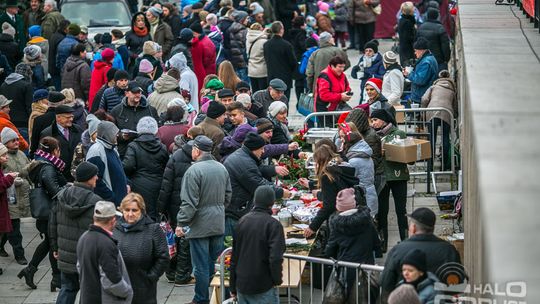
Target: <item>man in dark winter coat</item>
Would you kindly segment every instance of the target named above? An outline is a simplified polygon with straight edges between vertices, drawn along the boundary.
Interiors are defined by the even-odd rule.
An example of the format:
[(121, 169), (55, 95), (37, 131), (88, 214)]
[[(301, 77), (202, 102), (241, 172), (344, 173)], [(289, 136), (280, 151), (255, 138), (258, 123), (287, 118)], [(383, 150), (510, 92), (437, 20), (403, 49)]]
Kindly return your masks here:
[(265, 179), (260, 169), (261, 162), (261, 158), (264, 152), (265, 141), (261, 136), (255, 133), (248, 133), (241, 148), (231, 154), (224, 163), (229, 173), (231, 181), (232, 193), (231, 204), (225, 209), (226, 217), (225, 235), (234, 236), (235, 227), (239, 219), (252, 209), (255, 190), (262, 185), (268, 185), (273, 187), (276, 198), (289, 197), (289, 191), (273, 185), (273, 183)]
[(51, 125), (55, 120), (56, 115), (55, 113), (55, 109), (57, 105), (61, 105), (66, 98), (62, 93), (58, 92), (50, 92), (47, 111), (42, 115), (35, 118), (34, 123), (32, 129), (32, 139), (33, 139), (30, 143), (30, 155), (32, 158), (34, 153), (39, 147), (39, 142), (40, 136), (42, 131)]
[(172, 48), (170, 57), (172, 58), (175, 54), (182, 52), (186, 58), (188, 67), (192, 70), (194, 69), (193, 64), (191, 52), (191, 41), (193, 38), (193, 32), (190, 28), (185, 28), (181, 30), (179, 37), (177, 37), (175, 41), (176, 45)]
[(131, 303), (133, 296), (133, 292), (128, 273), (121, 254), (117, 246), (117, 242), (112, 236), (112, 232), (116, 224), (116, 216), (122, 216), (113, 203), (105, 201), (98, 201), (95, 206), (94, 211), (94, 223), (90, 226), (88, 231), (81, 236), (77, 244), (77, 257), (81, 291), (80, 296), (80, 304), (107, 303)]
[(87, 229), (92, 222), (94, 206), (101, 198), (93, 192), (98, 178), (98, 168), (92, 164), (87, 162), (83, 162), (76, 168), (76, 181), (73, 186), (65, 188), (58, 193), (57, 202), (53, 207), (49, 221), (49, 234), (52, 252), (58, 261), (58, 267), (61, 272), (61, 287), (57, 301), (60, 303), (75, 303), (76, 296), (79, 290), (79, 278), (77, 270), (77, 261), (76, 244), (80, 237)]
[(202, 128), (205, 136), (211, 139), (213, 143), (213, 148), (212, 153), (216, 159), (220, 160), (219, 149), (217, 148), (225, 136), (222, 126), (224, 125), (225, 119), (226, 107), (222, 104), (218, 102), (212, 101), (209, 106), (207, 112), (207, 116), (198, 126)]
[(115, 86), (110, 88), (106, 88), (101, 99), (99, 108), (109, 112), (115, 107), (121, 103), (125, 95), (126, 90), (129, 82), (129, 75), (126, 71), (122, 70), (117, 70), (114, 75)]
[(67, 33), (67, 28), (71, 23), (67, 20), (62, 20), (57, 31), (53, 33), (49, 41), (48, 66), (48, 71), (52, 78), (55, 87), (58, 92), (61, 88), (61, 69), (58, 69), (56, 63), (57, 54), (58, 46), (62, 40), (66, 37)]
[(292, 81), (296, 70), (297, 62), (292, 46), (289, 42), (283, 39), (284, 29), (282, 22), (274, 22), (271, 27), (271, 31), (274, 36), (263, 45), (264, 53), (264, 57), (267, 64), (268, 76), (267, 74), (268, 79), (278, 78), (285, 82), (287, 88), (284, 95), (289, 99), (290, 97), (290, 89), (292, 86)]
[(388, 296), (402, 278), (401, 271), (402, 260), (412, 249), (419, 249), (425, 253), (427, 258), (427, 271), (434, 273), (442, 266), (448, 263), (461, 263), (460, 255), (454, 246), (448, 242), (441, 239), (433, 234), (436, 220), (436, 216), (433, 211), (427, 208), (419, 208), (409, 215), (409, 226), (408, 228), (409, 238), (397, 245), (388, 253), (381, 279), (381, 286), (383, 290), (383, 296)]
[(448, 35), (443, 25), (437, 20), (439, 16), (439, 11), (435, 9), (429, 9), (427, 12), (427, 20), (417, 29), (417, 39), (421, 37), (425, 38), (428, 41), (429, 49), (437, 61), (439, 67), (438, 71), (440, 71), (447, 68), (448, 61), (450, 60), (450, 43)]
[(230, 272), (231, 276), (230, 280), (231, 292), (240, 302), (259, 303), (278, 303), (278, 293), (275, 287), (282, 284), (282, 271), (283, 255), (285, 251), (285, 238), (283, 228), (280, 223), (272, 218), (271, 208), (275, 200), (275, 192), (273, 187), (268, 185), (258, 186), (254, 194), (254, 208), (239, 221), (236, 230), (236, 236), (233, 240), (233, 249)]
[(0, 95), (4, 95), (9, 100), (13, 101), (10, 105), (11, 110), (10, 113), (11, 121), (20, 131), (27, 140), (28, 138), (28, 120), (32, 111), (33, 91), (32, 84), (30, 80), (31, 74), (30, 66), (21, 63), (15, 68), (15, 72), (9, 75), (0, 87)]
[(1, 29), (0, 27), (1, 32), (0, 37), (0, 50), (5, 56), (8, 61), (11, 68), (13, 69), (22, 58), (24, 53), (20, 50), (19, 51), (18, 45), (15, 41), (15, 29), (7, 22), (3, 24), (0, 23)]
[(62, 105), (55, 108), (56, 120), (48, 127), (42, 131), (39, 138), (50, 136), (55, 138), (59, 141), (61, 154), (60, 157), (66, 164), (63, 174), (68, 181), (73, 181), (73, 178), (71, 174), (71, 166), (76, 146), (81, 142), (81, 136), (82, 132), (77, 125), (73, 125), (74, 113), (74, 108), (64, 105)]
[(274, 6), (275, 10), (276, 20), (280, 21), (284, 28), (285, 32), (289, 33), (288, 32), (292, 27), (292, 21), (294, 17), (298, 16), (298, 12), (299, 10), (296, 4), (296, 1), (282, 0), (276, 0)]
[(80, 33), (80, 27), (75, 24), (71, 24), (67, 27), (68, 32), (66, 36), (57, 46), (56, 61), (56, 65), (57, 69), (61, 72), (65, 63), (67, 59), (71, 54), (71, 50), (73, 46), (79, 43), (78, 36)]
[(70, 88), (74, 89), (75, 97), (87, 102), (88, 98), (91, 78), (91, 72), (90, 68), (86, 62), (86, 48), (84, 44), (80, 43), (72, 48), (71, 55), (67, 60), (62, 71), (62, 89)]
[(6, 8), (4, 13), (0, 15), (0, 27), (5, 23), (9, 24), (14, 28), (16, 32), (14, 36), (15, 41), (18, 45), (18, 49), (22, 52), (22, 51), (26, 45), (27, 40), (26, 33), (22, 16), (19, 14), (18, 1), (14, 0), (6, 0)]
[(231, 14), (235, 21), (229, 28), (228, 30), (230, 38), (230, 60), (236, 72), (240, 79), (244, 81), (248, 81), (247, 69), (246, 42), (246, 38), (248, 30), (245, 24), (247, 23), (248, 19), (248, 14), (243, 11), (236, 10)]
[(276, 78), (271, 80), (267, 89), (258, 91), (253, 94), (251, 112), (259, 118), (263, 118), (267, 117), (268, 108), (271, 103), (275, 101), (281, 101), (287, 105), (288, 105), (288, 99), (285, 94), (289, 87), (280, 79)]

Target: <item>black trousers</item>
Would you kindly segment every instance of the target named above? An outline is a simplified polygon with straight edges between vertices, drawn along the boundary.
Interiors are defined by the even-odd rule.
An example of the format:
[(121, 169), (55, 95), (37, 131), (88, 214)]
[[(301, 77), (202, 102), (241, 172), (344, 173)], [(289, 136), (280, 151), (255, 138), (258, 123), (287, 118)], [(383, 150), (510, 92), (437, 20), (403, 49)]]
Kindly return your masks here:
[(14, 255), (16, 258), (20, 257), (24, 257), (24, 249), (22, 245), (22, 241), (23, 237), (20, 231), (20, 219), (11, 219), (12, 226), (13, 228), (12, 232), (4, 234), (3, 235), (0, 242), (0, 247), (3, 249), (8, 240), (11, 246), (12, 246)]
[(354, 26), (355, 30), (354, 30), (356, 37), (355, 42), (357, 43), (359, 51), (363, 52), (364, 48), (364, 45), (368, 42), (373, 39), (373, 37), (375, 29), (375, 22), (371, 22), (373, 23), (359, 24), (355, 24)]
[(388, 223), (389, 201), (390, 192), (391, 190), (394, 199), (395, 209), (397, 217), (400, 238), (403, 242), (407, 237), (408, 224), (406, 216), (407, 186), (407, 181), (387, 181), (378, 198), (379, 207), (378, 216), (379, 229), (380, 229), (386, 242), (388, 239)]
[(254, 93), (257, 91), (266, 89), (268, 86), (268, 82), (267, 77), (259, 78), (249, 77), (250, 79), (252, 91), (250, 92)]
[(57, 261), (54, 257), (51, 248), (49, 240), (48, 227), (48, 220), (36, 220), (36, 227), (40, 233), (40, 235), (43, 234), (43, 239), (36, 249), (29, 264), (37, 268), (39, 265), (48, 254), (53, 274), (61, 274), (58, 268)]

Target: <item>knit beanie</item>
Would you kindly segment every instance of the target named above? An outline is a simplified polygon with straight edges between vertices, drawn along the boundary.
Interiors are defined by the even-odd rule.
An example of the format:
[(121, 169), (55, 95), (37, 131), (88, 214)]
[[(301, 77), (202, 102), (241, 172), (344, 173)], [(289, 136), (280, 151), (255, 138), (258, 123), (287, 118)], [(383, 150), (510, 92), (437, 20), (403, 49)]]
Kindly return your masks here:
[(115, 54), (114, 50), (113, 50), (109, 48), (105, 48), (101, 53), (101, 56), (103, 60), (109, 62), (113, 61)]
[(393, 123), (395, 120), (390, 113), (390, 112), (385, 109), (375, 109), (371, 114), (371, 118), (376, 118), (384, 121), (388, 123)]
[(281, 112), (285, 110), (285, 111), (287, 110), (287, 106), (284, 102), (280, 101), (273, 101), (268, 108), (268, 112), (271, 117), (274, 117)]
[(179, 36), (180, 40), (180, 41), (185, 42), (190, 42), (193, 38), (193, 32), (192, 30), (188, 28), (183, 28), (185, 29), (182, 29)]
[(5, 144), (14, 139), (18, 139), (19, 138), (16, 132), (12, 129), (8, 127), (4, 127), (1, 132), (0, 135), (1, 143), (4, 144)]
[(250, 4), (251, 13), (252, 15), (256, 15), (260, 13), (264, 13), (264, 9), (259, 3), (255, 2), (254, 2)]
[(204, 87), (207, 89), (215, 90), (219, 90), (223, 89), (224, 85), (218, 78), (214, 78), (207, 82), (206, 86)]
[(146, 59), (142, 59), (139, 65), (139, 72), (144, 73), (148, 73), (152, 72), (154, 68), (150, 61)]
[(272, 130), (274, 127), (273, 123), (268, 119), (266, 118), (261, 118), (256, 121), (256, 126), (258, 134), (261, 134), (269, 130)]
[(336, 210), (340, 211), (341, 212), (356, 208), (355, 192), (354, 188), (347, 188), (342, 190), (337, 194), (336, 201)]
[(125, 79), (129, 79), (129, 75), (126, 71), (122, 70), (117, 70), (114, 75), (114, 80), (117, 81)]
[(256, 207), (269, 208), (274, 204), (275, 198), (275, 192), (273, 187), (269, 185), (262, 185), (258, 187), (257, 186), (256, 192), (255, 190), (253, 202)]
[(71, 23), (68, 27), (68, 34), (74, 36), (76, 36), (80, 34), (80, 28), (77, 24), (73, 23)]
[(201, 34), (203, 33), (203, 30), (201, 24), (198, 22), (194, 22), (196, 23), (191, 24), (191, 26), (189, 27), (193, 32)]
[(419, 297), (413, 285), (407, 284), (402, 284), (391, 292), (388, 299), (388, 304), (421, 304)]
[(333, 37), (330, 33), (325, 31), (319, 35), (319, 42), (321, 46), (324, 42), (325, 43), (329, 42), (332, 38)]
[(248, 124), (244, 124), (237, 127), (232, 136), (232, 137), (235, 141), (239, 143), (243, 143), (248, 133), (256, 133), (257, 129)]
[(226, 107), (222, 104), (218, 102), (212, 101), (211, 101), (207, 110), (207, 117), (214, 119), (215, 119), (223, 115), (226, 111)]
[(376, 39), (372, 39), (374, 40), (369, 41), (364, 45), (364, 49), (368, 49), (369, 48), (373, 50), (375, 52), (373, 53), (378, 53), (378, 49), (379, 43)]
[(320, 12), (322, 12), (327, 13), (329, 10), (329, 6), (330, 8), (329, 4), (323, 1), (318, 1), (317, 4), (318, 7)]
[(30, 38), (35, 37), (41, 36), (41, 26), (37, 25), (32, 25), (34, 26), (29, 27), (28, 32)]
[(397, 54), (392, 51), (388, 51), (384, 53), (383, 58), (383, 62), (390, 65), (391, 64), (397, 63), (398, 56), (397, 55)]
[(6, 22), (5, 21), (2, 25), (2, 33), (4, 34), (11, 35), (9, 36), (14, 37), (16, 33), (16, 32), (15, 28), (8, 23)]
[(354, 124), (356, 126), (360, 133), (362, 133), (366, 131), (370, 128), (369, 121), (369, 117), (368, 115), (364, 110), (359, 108), (354, 108), (356, 109), (351, 110), (345, 120), (345, 122), (349, 122)]
[(0, 156), (1, 156), (7, 153), (8, 151), (7, 147), (2, 143), (0, 143)]
[(255, 133), (248, 133), (243, 143), (243, 145), (251, 151), (253, 151), (261, 148), (265, 146), (265, 142), (263, 138), (259, 135)]
[(137, 124), (136, 131), (137, 129), (137, 133), (142, 134), (149, 134), (156, 135), (158, 131), (158, 126), (157, 121), (152, 117), (150, 116), (146, 116), (141, 118)]
[(252, 103), (250, 95), (246, 93), (242, 93), (236, 96), (236, 101), (241, 102), (245, 109), (249, 108)]
[(49, 97), (49, 91), (45, 89), (37, 89), (33, 94), (33, 102), (35, 102), (44, 99), (48, 99)]
[(145, 41), (143, 45), (143, 54), (145, 55), (149, 55), (154, 56), (157, 52), (157, 48), (153, 45), (156, 43), (152, 41)]
[(369, 78), (366, 83), (365, 85), (369, 85), (373, 87), (377, 92), (378, 93), (380, 94), (382, 89), (382, 80), (377, 78)]
[(113, 43), (112, 42), (112, 35), (109, 33), (103, 33), (103, 34), (100, 40), (100, 43), (104, 45), (109, 44)]
[(159, 18), (162, 15), (163, 11), (162, 9), (154, 6), (153, 6), (149, 8), (148, 11), (149, 12), (154, 16)]
[(86, 121), (88, 126), (88, 134), (91, 135), (97, 132), (98, 124), (99, 126), (100, 121), (94, 114), (90, 114), (86, 117)]
[(29, 45), (23, 49), (24, 56), (30, 61), (33, 61), (38, 59), (41, 55), (41, 49), (39, 46), (35, 45)]
[(75, 178), (77, 182), (85, 182), (91, 179), (92, 177), (97, 176), (98, 172), (98, 167), (92, 163), (85, 161), (84, 161), (78, 165), (75, 172)]
[(419, 37), (413, 45), (413, 48), (416, 50), (425, 50), (429, 49), (429, 42), (423, 37)]
[(409, 265), (413, 266), (420, 271), (425, 272), (426, 272), (427, 269), (426, 254), (422, 251), (418, 249), (414, 249), (405, 255), (405, 256), (402, 260), (401, 265)]
[(106, 75), (107, 81), (108, 82), (114, 80), (114, 76), (117, 70), (116, 68), (112, 67), (107, 71)]
[(239, 10), (235, 10), (231, 15), (235, 22), (241, 23), (241, 22), (244, 18), (248, 17), (248, 13), (244, 11)]

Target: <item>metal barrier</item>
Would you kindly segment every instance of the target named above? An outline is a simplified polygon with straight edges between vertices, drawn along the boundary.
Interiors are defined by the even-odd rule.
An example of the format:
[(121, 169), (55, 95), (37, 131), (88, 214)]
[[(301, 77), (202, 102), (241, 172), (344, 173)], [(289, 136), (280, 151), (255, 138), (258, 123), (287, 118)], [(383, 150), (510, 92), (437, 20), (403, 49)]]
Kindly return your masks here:
[[(406, 132), (407, 136), (418, 137), (428, 137), (431, 143), (436, 142), (437, 146), (432, 144), (432, 159), (427, 161), (420, 161), (413, 166), (410, 174), (414, 176), (427, 175), (428, 193), (430, 192), (430, 184), (433, 184), (434, 190), (437, 193), (436, 182), (436, 176), (441, 175), (454, 175), (456, 162), (453, 146), (457, 139), (455, 126), (457, 125), (452, 111), (441, 107), (434, 107), (432, 108), (410, 108), (396, 109), (396, 118), (399, 113), (404, 113), (402, 121), (398, 121), (398, 127)], [(335, 128), (339, 115), (350, 111), (332, 111), (330, 112), (318, 112), (312, 113), (305, 117), (304, 122), (307, 130), (306, 135), (308, 139), (308, 143), (324, 138), (334, 138), (337, 128)], [(435, 125), (435, 120), (425, 121), (424, 116), (430, 112), (436, 113), (444, 112), (449, 115), (450, 119), (449, 133), (449, 141), (448, 145), (444, 145), (443, 141), (445, 137), (445, 126), (441, 125)], [(436, 158), (437, 158), (437, 148), (439, 148), (442, 154), (440, 170), (433, 171)], [(446, 167), (444, 151), (446, 147), (449, 154), (450, 170), (445, 170)], [(432, 134), (428, 131), (437, 129), (441, 129), (440, 141), (437, 134)], [(309, 121), (315, 117), (314, 127), (309, 128)], [(425, 169), (417, 170), (420, 164), (424, 164)]]
[[(288, 266), (286, 275), (288, 279), (283, 281), (290, 282), (291, 272), (299, 271), (300, 276), (298, 286), (294, 287), (289, 286), (279, 288), (279, 291), (286, 289), (286, 294), (280, 294), (280, 298), (286, 298), (288, 303), (321, 303), (325, 292), (325, 282), (324, 265), (332, 266), (336, 265), (347, 269), (351, 269), (355, 271), (355, 288), (351, 290), (351, 295), (355, 294), (355, 303), (370, 303), (376, 299), (376, 295), (371, 295), (371, 288), (373, 282), (372, 275), (383, 271), (384, 267), (382, 266), (355, 263), (305, 256), (290, 254), (284, 254), (284, 258)], [(221, 299), (225, 299), (225, 292), (226, 288), (224, 275), (225, 267), (225, 257), (232, 252), (232, 248), (227, 248), (222, 253), (219, 259)], [(314, 286), (314, 282), (320, 278), (314, 276), (314, 265), (321, 265), (321, 288), (318, 292)], [(310, 273), (309, 280), (309, 290), (307, 291), (303, 288), (302, 279), (302, 274), (306, 266)], [(367, 289), (366, 297), (360, 298), (358, 288)], [(291, 269), (291, 260), (299, 261), (298, 265), (298, 269)], [(322, 295), (320, 299), (314, 299), (318, 294)], [(378, 287), (379, 296), (382, 288)], [(306, 296), (302, 292), (309, 292)], [(305, 299), (308, 294), (310, 299)]]

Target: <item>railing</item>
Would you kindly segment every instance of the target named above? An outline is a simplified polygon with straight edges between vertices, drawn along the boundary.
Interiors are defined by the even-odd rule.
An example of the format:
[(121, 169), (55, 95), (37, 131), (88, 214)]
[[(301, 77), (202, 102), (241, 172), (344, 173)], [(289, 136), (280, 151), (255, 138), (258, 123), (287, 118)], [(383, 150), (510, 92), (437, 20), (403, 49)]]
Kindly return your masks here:
[[(355, 280), (354, 287), (351, 291), (351, 295), (355, 295), (355, 303), (371, 303), (378, 296), (371, 293), (371, 286), (379, 283), (373, 281), (372, 277), (374, 273), (380, 274), (385, 267), (375, 265), (363, 264), (313, 257), (290, 254), (283, 255), (287, 264), (287, 273), (284, 273), (287, 277), (283, 280), (289, 283), (287, 287), (280, 287), (278, 291), (286, 290), (286, 294), (280, 294), (280, 298), (286, 298), (287, 303), (321, 303), (325, 292), (326, 285), (324, 271), (324, 266), (336, 266), (355, 271)], [(232, 252), (232, 248), (227, 248), (222, 253), (219, 259), (221, 299), (226, 299), (225, 292), (226, 288), (224, 275), (225, 267), (224, 263), (226, 255)], [(302, 274), (305, 269), (309, 269), (309, 290), (305, 290), (302, 281)], [(319, 265), (321, 268), (321, 277), (314, 277), (314, 265)], [(291, 281), (294, 273), (299, 275), (298, 286), (292, 286)], [(298, 261), (298, 269), (291, 267), (291, 261)], [(321, 288), (315, 288), (314, 283), (320, 279), (321, 281)], [(358, 287), (367, 291), (359, 295)], [(320, 295), (320, 299), (314, 299)], [(380, 286), (378, 289), (380, 295)], [(309, 295), (309, 299), (305, 298)]]

